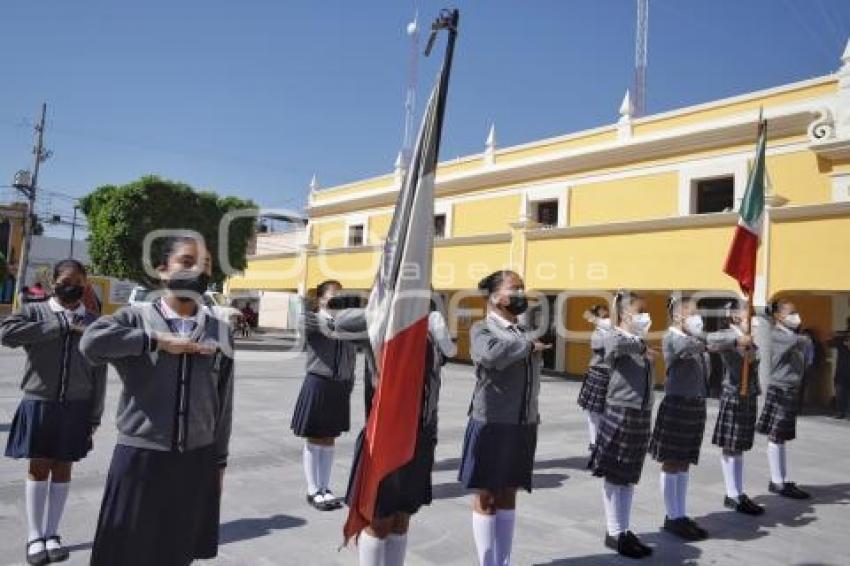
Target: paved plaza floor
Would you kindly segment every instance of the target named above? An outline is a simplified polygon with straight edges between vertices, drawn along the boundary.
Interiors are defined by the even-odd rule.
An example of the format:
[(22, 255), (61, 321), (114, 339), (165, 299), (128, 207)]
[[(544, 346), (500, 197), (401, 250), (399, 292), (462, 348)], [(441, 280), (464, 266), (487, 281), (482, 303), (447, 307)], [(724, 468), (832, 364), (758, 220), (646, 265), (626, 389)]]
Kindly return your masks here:
[[(764, 437), (758, 436), (756, 448), (746, 458), (746, 483), (749, 494), (768, 509), (759, 519), (738, 515), (722, 508), (723, 487), (718, 450), (709, 443), (717, 402), (712, 400), (701, 463), (691, 475), (689, 511), (712, 535), (708, 541), (687, 545), (658, 530), (665, 514), (659, 492), (658, 465), (648, 460), (634, 499), (633, 529), (655, 548), (655, 556), (645, 564), (850, 565), (850, 422), (818, 416), (800, 418), (797, 440), (789, 445), (791, 476), (815, 495), (811, 501), (790, 501), (767, 495), (768, 476)], [(302, 442), (289, 432), (289, 421), (303, 373), (303, 357), (282, 352), (241, 351), (237, 353), (235, 423), (223, 502), (220, 554), (211, 564), (260, 566), (273, 565), (355, 565), (356, 550), (339, 548), (345, 511), (319, 512), (305, 505), (301, 463)], [(623, 564), (635, 562), (617, 558), (602, 546), (604, 525), (600, 480), (585, 471), (587, 440), (583, 417), (575, 404), (579, 384), (548, 378), (541, 390), (542, 424), (536, 462), (534, 494), (520, 494), (514, 554), (515, 566)], [(450, 365), (445, 369), (440, 414), (440, 436), (434, 480), (436, 502), (413, 518), (408, 557), (408, 565), (473, 565), (474, 557), (468, 494), (455, 481), (473, 378), (470, 366)], [(105, 477), (115, 438), (113, 417), (119, 386), (111, 370), (106, 414), (92, 454), (77, 466), (61, 534), (72, 550), (70, 564), (87, 564)], [(24, 550), (24, 463), (2, 458), (0, 462), (0, 565), (21, 564)], [(20, 352), (1, 349), (0, 354), (0, 432), (6, 433), (19, 397), (18, 385), (24, 360)], [(345, 492), (355, 432), (340, 438), (331, 481), (337, 494)], [(363, 424), (362, 384), (358, 383), (353, 396), (353, 432)]]

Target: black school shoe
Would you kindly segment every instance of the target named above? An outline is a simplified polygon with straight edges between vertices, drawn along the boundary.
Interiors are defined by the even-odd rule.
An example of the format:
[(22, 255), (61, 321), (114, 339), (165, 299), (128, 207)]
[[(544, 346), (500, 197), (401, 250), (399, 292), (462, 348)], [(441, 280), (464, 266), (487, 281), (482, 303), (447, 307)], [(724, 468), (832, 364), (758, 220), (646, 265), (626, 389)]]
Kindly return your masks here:
[(41, 566), (49, 564), (49, 557), (46, 549), (34, 554), (30, 554), (29, 551), (30, 546), (39, 542), (44, 544), (44, 539), (35, 539), (27, 543), (25, 549), (26, 563), (35, 566)]
[(735, 511), (746, 515), (757, 516), (764, 514), (765, 510), (763, 506), (757, 504), (749, 498), (746, 494), (743, 494), (736, 500), (727, 496), (724, 499), (724, 506)]
[(702, 540), (707, 537), (707, 532), (701, 529), (693, 522), (689, 519), (685, 517), (675, 519), (671, 519), (666, 516), (662, 529), (678, 537), (690, 542)]
[(768, 488), (769, 492), (780, 495), (780, 496), (792, 499), (803, 500), (811, 498), (810, 494), (798, 488), (794, 482), (786, 482), (780, 487), (772, 482), (770, 482)]
[(696, 534), (698, 536), (698, 540), (706, 540), (709, 536), (708, 531), (703, 528), (696, 523), (692, 518), (685, 516), (687, 517), (682, 518), (689, 524), (691, 528)]
[(61, 545), (61, 538), (57, 535), (55, 536), (49, 537), (45, 540), (48, 541), (55, 540), (60, 547), (52, 549), (48, 548), (47, 551), (48, 558), (50, 563), (53, 563), (66, 561), (69, 557), (69, 553), (68, 549)]
[(652, 549), (642, 544), (632, 532), (628, 532), (622, 533), (616, 537), (606, 534), (604, 544), (609, 548), (621, 555), (628, 558), (639, 559), (646, 557), (652, 554)]

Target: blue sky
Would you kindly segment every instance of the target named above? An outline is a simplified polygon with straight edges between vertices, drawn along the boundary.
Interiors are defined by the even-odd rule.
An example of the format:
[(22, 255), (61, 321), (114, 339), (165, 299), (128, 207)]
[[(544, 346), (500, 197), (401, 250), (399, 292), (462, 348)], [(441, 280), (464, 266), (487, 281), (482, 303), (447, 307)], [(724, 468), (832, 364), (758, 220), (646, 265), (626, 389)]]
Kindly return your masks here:
[[(445, 3), (434, 0), (353, 1), (197, 0), (148, 0), (141, 2), (42, 0), (8, 0), (0, 10), (0, 186), (18, 169), (31, 166), (31, 124), (42, 99), (49, 103), (47, 141), (55, 156), (42, 167), (41, 186), (78, 196), (103, 183), (124, 183), (151, 172), (226, 194), (239, 194), (266, 206), (302, 207), (311, 175), (316, 172), (323, 187), (389, 171), (401, 143), (409, 42), (403, 31), (417, 4), (423, 20), (429, 20)], [(489, 123), (495, 121), (500, 145), (515, 144), (614, 122), (620, 101), (632, 78), (635, 10), (634, 0), (460, 0), (461, 27), (444, 134), (442, 159), (481, 151)], [(834, 72), (850, 30), (850, 2), (841, 0), (651, 0), (647, 111), (655, 112)], [(433, 80), (437, 58), (420, 64), (420, 101)]]

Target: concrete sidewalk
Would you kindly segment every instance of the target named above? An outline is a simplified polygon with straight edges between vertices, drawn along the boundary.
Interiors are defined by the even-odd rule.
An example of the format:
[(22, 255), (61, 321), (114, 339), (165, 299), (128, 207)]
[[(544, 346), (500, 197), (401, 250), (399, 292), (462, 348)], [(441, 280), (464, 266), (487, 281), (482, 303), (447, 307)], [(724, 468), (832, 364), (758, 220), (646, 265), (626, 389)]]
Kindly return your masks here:
[[(708, 428), (701, 464), (692, 472), (689, 511), (713, 535), (708, 541), (686, 545), (658, 530), (664, 514), (658, 483), (658, 466), (647, 459), (642, 482), (636, 487), (633, 528), (655, 547), (656, 556), (641, 563), (618, 558), (602, 546), (604, 523), (600, 480), (585, 471), (587, 438), (583, 418), (575, 404), (579, 384), (547, 379), (541, 390), (542, 424), (536, 464), (534, 494), (520, 494), (514, 556), (514, 565), (690, 564), (837, 565), (850, 563), (850, 447), (850, 422), (821, 417), (804, 417), (797, 426), (799, 439), (789, 445), (790, 467), (794, 479), (812, 491), (815, 499), (798, 503), (765, 494), (768, 478), (764, 437), (758, 437), (756, 449), (747, 456), (746, 483), (749, 494), (769, 508), (764, 516), (755, 519), (728, 512), (722, 507), (723, 486), (718, 451), (710, 445)], [(339, 548), (345, 511), (321, 513), (305, 505), (300, 441), (289, 432), (289, 419), (303, 374), (302, 354), (238, 350), (237, 359), (236, 418), (222, 512), (220, 557), (208, 563), (220, 565), (356, 565), (356, 550)], [(473, 377), (470, 366), (450, 365), (445, 370), (437, 464), (434, 475), (435, 503), (413, 518), (408, 557), (408, 565), (470, 565), (475, 563), (468, 494), (455, 482)], [(69, 564), (86, 565), (115, 434), (112, 418), (119, 386), (112, 376), (104, 424), (92, 455), (77, 466), (61, 535), (73, 551)], [(0, 565), (22, 564), (25, 538), (23, 484), (25, 463), (0, 458)], [(19, 398), (18, 385), (23, 356), (5, 349), (0, 350), (0, 430), (6, 431)], [(362, 425), (362, 389), (359, 382), (353, 396), (353, 430), (339, 441), (332, 482), (337, 495), (345, 491), (355, 433)], [(716, 402), (710, 402), (710, 422), (716, 413)]]

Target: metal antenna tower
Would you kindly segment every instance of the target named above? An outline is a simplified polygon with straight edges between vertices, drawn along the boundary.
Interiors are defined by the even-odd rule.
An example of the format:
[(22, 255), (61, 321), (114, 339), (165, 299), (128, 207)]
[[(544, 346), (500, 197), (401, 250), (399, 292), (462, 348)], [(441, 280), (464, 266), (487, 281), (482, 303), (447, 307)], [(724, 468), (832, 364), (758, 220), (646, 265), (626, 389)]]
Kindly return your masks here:
[(637, 0), (636, 42), (635, 47), (634, 90), (634, 108), (636, 116), (641, 116), (645, 114), (646, 88), (647, 49), (648, 29), (648, 13), (649, 11), (648, 0)]

